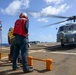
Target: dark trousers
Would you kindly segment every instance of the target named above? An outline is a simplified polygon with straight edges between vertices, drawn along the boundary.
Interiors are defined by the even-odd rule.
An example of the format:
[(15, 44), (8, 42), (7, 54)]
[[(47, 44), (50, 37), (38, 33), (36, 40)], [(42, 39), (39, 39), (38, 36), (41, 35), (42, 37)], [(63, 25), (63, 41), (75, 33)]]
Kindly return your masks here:
[(16, 61), (19, 55), (20, 50), (21, 50), (21, 54), (22, 60), (23, 70), (28, 70), (29, 68), (27, 58), (28, 54), (28, 50), (26, 38), (22, 36), (16, 35), (15, 37), (15, 41), (13, 53), (13, 65), (12, 65), (14, 70), (15, 69), (17, 68), (17, 64)]
[(14, 37), (12, 40), (11, 38), (10, 50), (10, 59), (12, 62), (13, 57), (13, 53), (14, 47), (14, 39), (15, 41)]

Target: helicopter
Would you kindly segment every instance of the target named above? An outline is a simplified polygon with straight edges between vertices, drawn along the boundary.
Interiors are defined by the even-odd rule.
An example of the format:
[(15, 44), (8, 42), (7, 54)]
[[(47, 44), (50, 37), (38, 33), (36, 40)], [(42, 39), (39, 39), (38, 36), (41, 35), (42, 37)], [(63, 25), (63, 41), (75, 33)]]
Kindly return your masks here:
[(48, 15), (51, 17), (57, 18), (61, 18), (65, 19), (66, 17), (66, 20), (58, 22), (51, 24), (43, 26), (41, 27), (47, 27), (55, 25), (60, 24), (67, 21), (74, 21), (70, 23), (66, 23), (65, 25), (60, 26), (57, 32), (57, 42), (60, 42), (62, 47), (66, 46), (64, 45), (76, 44), (76, 16), (67, 17), (63, 16), (53, 15)]

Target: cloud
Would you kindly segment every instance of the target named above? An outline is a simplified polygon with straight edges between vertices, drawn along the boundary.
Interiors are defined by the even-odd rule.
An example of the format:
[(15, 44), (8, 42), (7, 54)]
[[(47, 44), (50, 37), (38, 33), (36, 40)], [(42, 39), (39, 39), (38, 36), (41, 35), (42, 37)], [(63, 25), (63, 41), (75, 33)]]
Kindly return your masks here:
[(56, 7), (49, 6), (43, 9), (42, 9), (41, 13), (46, 16), (54, 14), (52, 15), (54, 15), (62, 13), (66, 11), (66, 10), (70, 7), (66, 5), (68, 4), (64, 4)]
[(30, 16), (31, 15), (35, 18), (37, 18), (41, 16), (41, 13), (39, 12), (29, 12)]
[(29, 2), (31, 1), (27, 0), (14, 0), (13, 2), (9, 4), (7, 8), (3, 9), (1, 9), (1, 12), (9, 15), (14, 15), (20, 11), (20, 9), (25, 9), (29, 7)]
[[(31, 14), (34, 18), (38, 18), (38, 20), (36, 21), (43, 22), (48, 22), (49, 19), (43, 17), (51, 17), (65, 12), (71, 7), (65, 3), (64, 4), (55, 6), (53, 7), (54, 6), (49, 6), (44, 8), (39, 12), (30, 12), (30, 16)], [(48, 1), (49, 1), (50, 0), (48, 0)]]
[(47, 22), (48, 22), (48, 19), (46, 18), (40, 18), (36, 21)]
[(37, 12), (32, 12), (30, 13), (33, 17), (38, 18), (38, 17), (42, 17), (45, 16), (43, 17), (50, 15), (55, 15), (66, 12), (67, 9), (70, 8), (66, 3), (65, 4), (55, 7), (49, 6), (45, 8), (42, 9), (42, 11), (35, 13)]
[(58, 4), (64, 1), (62, 0), (43, 0), (48, 4), (52, 4), (50, 3), (56, 4)]

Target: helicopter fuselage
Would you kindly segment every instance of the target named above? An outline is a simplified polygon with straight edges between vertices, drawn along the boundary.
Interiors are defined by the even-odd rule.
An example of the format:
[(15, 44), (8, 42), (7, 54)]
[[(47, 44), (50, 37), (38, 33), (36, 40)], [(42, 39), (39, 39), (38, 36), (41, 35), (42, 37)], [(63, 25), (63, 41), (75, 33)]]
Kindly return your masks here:
[(61, 46), (63, 46), (69, 44), (76, 44), (76, 23), (75, 22), (73, 23), (69, 23), (65, 25), (59, 27), (59, 29), (57, 33), (57, 42), (61, 42)]

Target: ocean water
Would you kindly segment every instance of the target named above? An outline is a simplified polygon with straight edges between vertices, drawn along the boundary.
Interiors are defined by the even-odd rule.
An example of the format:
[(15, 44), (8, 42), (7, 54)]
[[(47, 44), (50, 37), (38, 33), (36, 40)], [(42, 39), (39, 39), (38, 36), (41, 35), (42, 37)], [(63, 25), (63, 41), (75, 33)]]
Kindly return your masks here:
[(1, 46), (11, 46), (7, 43), (3, 43), (1, 44), (0, 45)]

